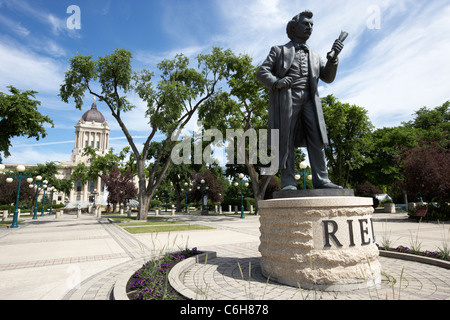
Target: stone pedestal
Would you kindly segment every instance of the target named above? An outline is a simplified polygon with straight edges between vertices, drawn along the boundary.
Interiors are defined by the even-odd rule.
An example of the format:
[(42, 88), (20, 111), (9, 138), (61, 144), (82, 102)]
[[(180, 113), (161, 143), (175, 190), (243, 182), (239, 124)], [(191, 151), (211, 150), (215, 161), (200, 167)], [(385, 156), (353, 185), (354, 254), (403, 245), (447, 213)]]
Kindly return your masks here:
[[(348, 196), (330, 196), (279, 198), (259, 202), (261, 241), (259, 249), (262, 255), (261, 266), (263, 274), (271, 280), (284, 284), (311, 290), (338, 291), (345, 291), (359, 289), (379, 284), (381, 280), (380, 272), (381, 268), (378, 258), (378, 249), (375, 243), (372, 219), (373, 209), (373, 199)], [(295, 192), (290, 194), (295, 197)]]

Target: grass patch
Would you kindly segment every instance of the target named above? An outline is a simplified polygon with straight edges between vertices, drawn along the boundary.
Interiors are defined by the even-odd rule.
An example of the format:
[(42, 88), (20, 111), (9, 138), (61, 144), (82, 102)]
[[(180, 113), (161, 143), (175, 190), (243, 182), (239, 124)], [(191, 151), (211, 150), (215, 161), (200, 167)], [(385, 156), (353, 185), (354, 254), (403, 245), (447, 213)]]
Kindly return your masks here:
[(120, 223), (117, 225), (124, 227), (144, 226), (150, 226), (167, 225), (186, 224), (185, 222), (182, 222), (165, 220), (164, 221), (160, 221), (140, 222), (134, 222), (124, 223)]
[[(111, 217), (107, 218), (109, 219), (116, 222), (122, 222), (139, 221), (141, 220), (136, 220), (136, 217), (130, 217), (124, 216), (122, 217)], [(158, 221), (169, 221), (170, 219), (166, 217), (159, 217), (154, 216), (150, 217), (147, 217), (147, 222)], [(140, 222), (143, 223), (143, 222), (144, 221)]]
[[(0, 227), (7, 227), (12, 225), (13, 221), (14, 220), (7, 220), (5, 221), (0, 221)], [(20, 224), (24, 222), (24, 220), (18, 220), (18, 224)]]
[(182, 231), (201, 230), (216, 229), (214, 228), (201, 225), (193, 225), (183, 224), (181, 225), (155, 225), (151, 226), (133, 227), (127, 228), (129, 227), (123, 227), (125, 228), (123, 229), (132, 234), (147, 233), (153, 233), (157, 232), (158, 233), (163, 232)]

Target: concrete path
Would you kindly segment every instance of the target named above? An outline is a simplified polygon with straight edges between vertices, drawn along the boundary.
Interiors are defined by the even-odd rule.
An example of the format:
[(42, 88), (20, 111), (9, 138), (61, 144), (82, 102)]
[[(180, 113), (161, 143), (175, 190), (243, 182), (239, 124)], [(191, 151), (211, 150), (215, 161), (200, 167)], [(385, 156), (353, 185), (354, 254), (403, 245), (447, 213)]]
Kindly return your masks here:
[[(73, 215), (65, 215), (57, 220), (54, 215), (42, 217), (34, 221), (28, 218), (16, 229), (0, 228), (0, 300), (108, 300), (113, 297), (116, 284), (121, 283), (148, 260), (164, 251), (172, 251), (188, 247), (217, 252), (217, 258), (210, 261), (205, 265), (197, 265), (188, 270), (184, 279), (184, 285), (199, 293), (198, 299), (330, 299), (432, 299), (441, 300), (450, 299), (450, 270), (417, 262), (380, 257), (383, 271), (386, 275), (385, 286), (378, 291), (366, 291), (337, 294), (308, 292), (266, 281), (262, 276), (259, 267), (259, 217), (252, 216), (245, 218), (218, 216), (189, 216), (178, 214), (171, 218), (189, 223), (213, 226), (214, 230), (187, 231), (166, 233), (132, 235), (104, 218), (98, 219), (91, 215), (83, 215), (79, 220)], [(374, 214), (377, 243), (389, 240), (393, 246), (402, 245), (411, 247), (411, 243), (421, 244), (422, 250), (434, 250), (450, 240), (449, 224), (421, 223), (406, 220), (406, 215), (398, 214), (385, 215)], [(389, 278), (397, 281), (393, 291)], [(246, 275), (251, 267), (250, 281)], [(403, 282), (400, 288), (399, 279)]]

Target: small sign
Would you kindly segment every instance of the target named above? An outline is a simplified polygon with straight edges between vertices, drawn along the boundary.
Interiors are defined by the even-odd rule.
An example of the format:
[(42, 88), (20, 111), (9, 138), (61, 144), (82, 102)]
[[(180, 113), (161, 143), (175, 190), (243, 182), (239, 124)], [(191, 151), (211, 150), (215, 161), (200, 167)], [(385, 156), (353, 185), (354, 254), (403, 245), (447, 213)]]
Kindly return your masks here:
[(366, 246), (375, 243), (375, 237), (372, 216), (359, 216), (355, 217), (338, 217), (327, 219), (323, 219), (313, 222), (314, 249), (337, 249), (359, 247)]

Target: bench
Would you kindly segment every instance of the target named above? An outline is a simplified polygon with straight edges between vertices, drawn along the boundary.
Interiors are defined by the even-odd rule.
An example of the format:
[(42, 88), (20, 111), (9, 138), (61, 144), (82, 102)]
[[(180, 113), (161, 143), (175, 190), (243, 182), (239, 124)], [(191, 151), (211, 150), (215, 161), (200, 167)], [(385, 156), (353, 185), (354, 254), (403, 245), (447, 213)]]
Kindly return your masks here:
[(425, 217), (427, 222), (428, 222), (428, 218), (427, 214), (428, 208), (424, 207), (426, 208), (418, 208), (415, 213), (413, 217), (417, 218), (418, 223), (420, 220)]

